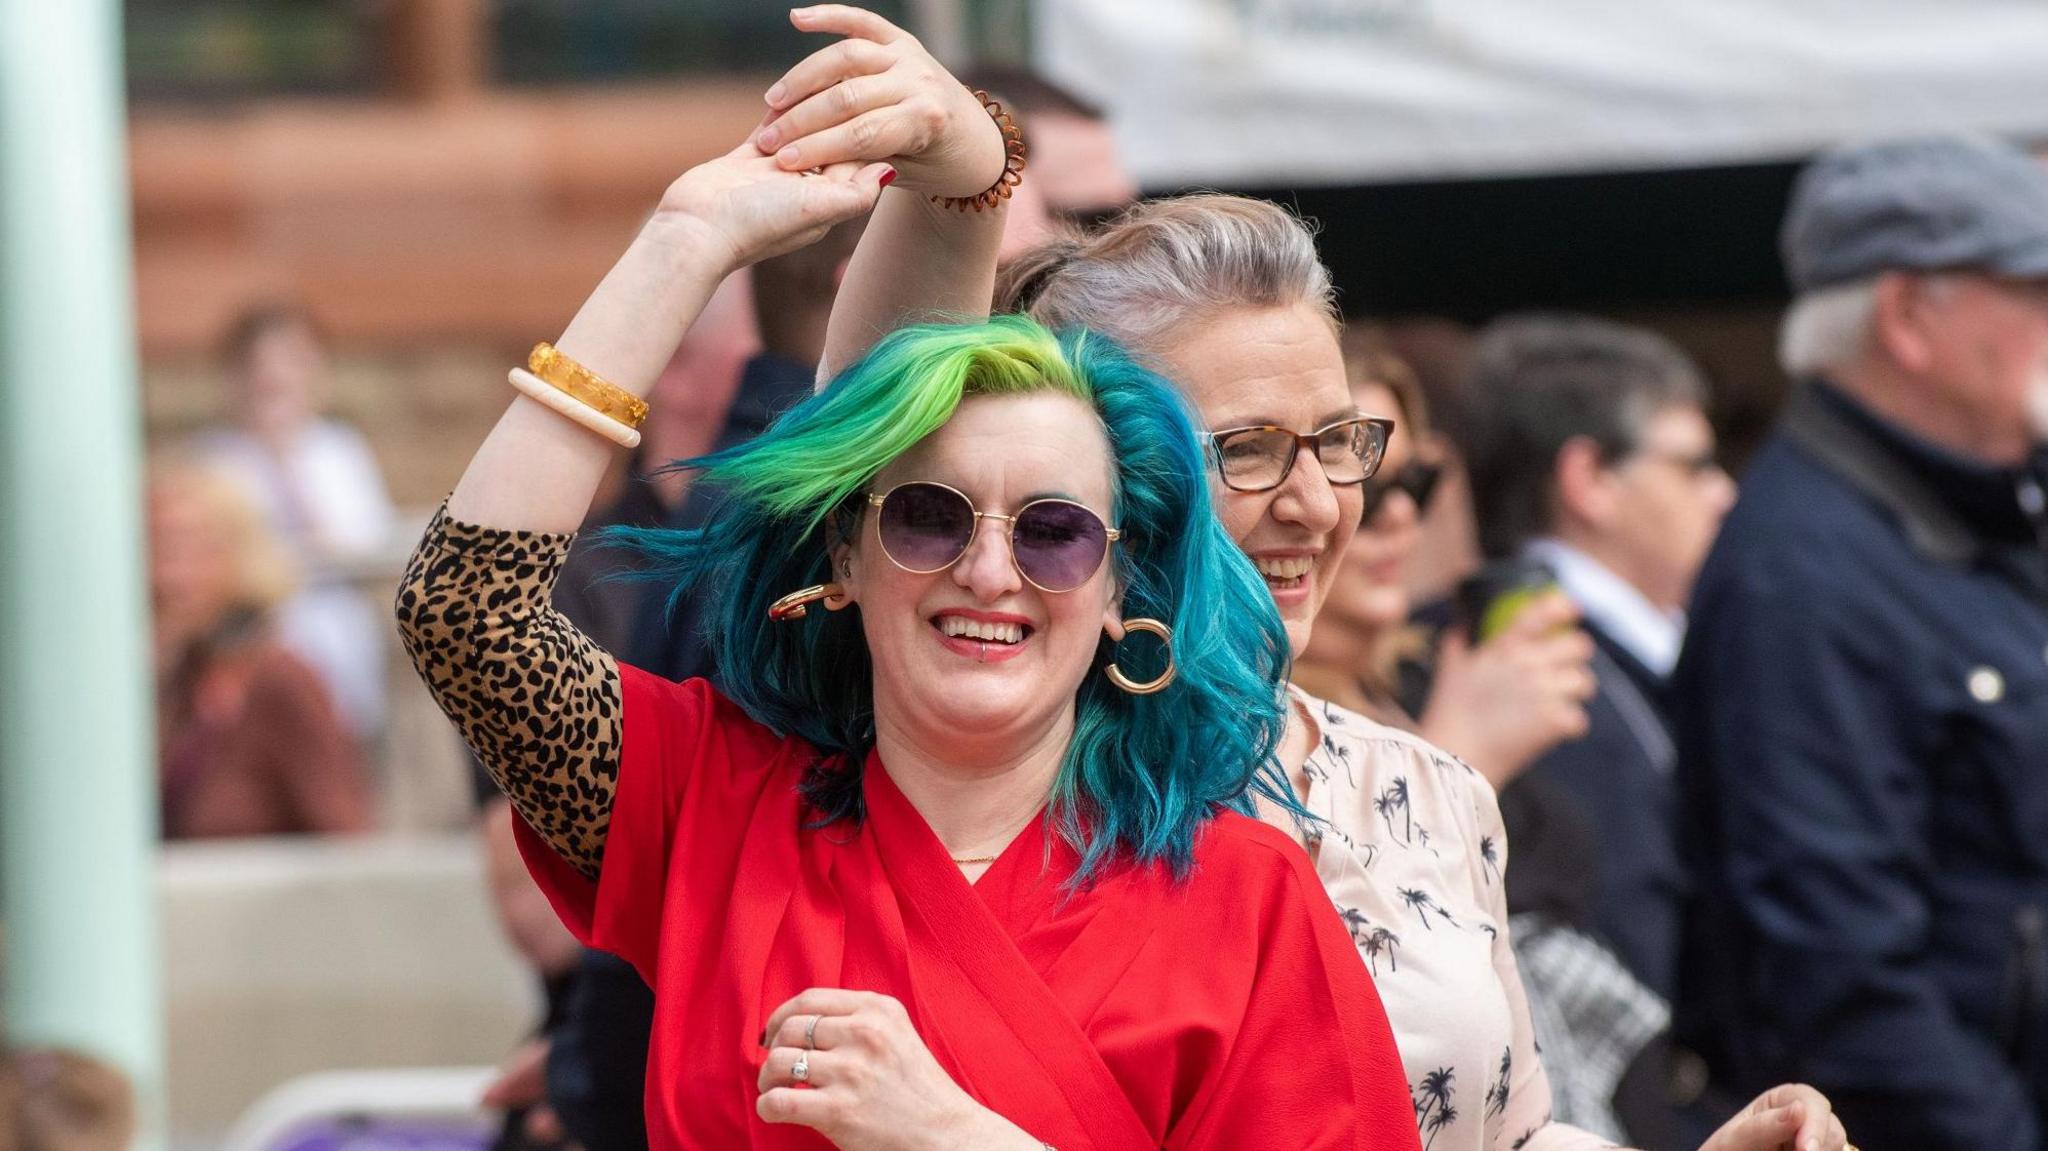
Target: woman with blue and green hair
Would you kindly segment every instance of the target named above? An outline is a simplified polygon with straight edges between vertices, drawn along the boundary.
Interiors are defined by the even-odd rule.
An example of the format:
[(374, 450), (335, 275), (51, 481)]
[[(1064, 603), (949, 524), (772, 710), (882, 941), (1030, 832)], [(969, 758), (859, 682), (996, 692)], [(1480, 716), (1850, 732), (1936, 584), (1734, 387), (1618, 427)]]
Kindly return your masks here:
[[(399, 625), (416, 667), (522, 817), (516, 831), (532, 874), (578, 938), (630, 961), (657, 995), (646, 1103), (654, 1147), (1037, 1148), (1415, 1147), (1415, 1131), (1385, 1015), (1312, 871), (1283, 834), (1246, 816), (1255, 792), (1285, 795), (1272, 770), (1288, 644), (1270, 597), (1210, 511), (1203, 455), (1189, 415), (1171, 389), (1101, 338), (1019, 318), (898, 330), (751, 444), (697, 462), (726, 494), (705, 529), (627, 534), (661, 574), (698, 597), (723, 684), (666, 682), (613, 660), (548, 606), (551, 583), (606, 464), (610, 440), (628, 441), (645, 390), (714, 286), (730, 272), (868, 209), (895, 172), (874, 164), (785, 172), (750, 143), (685, 174), (556, 344), (538, 347), (513, 402), (426, 533), (398, 593)], [(906, 176), (927, 195), (973, 191)]]

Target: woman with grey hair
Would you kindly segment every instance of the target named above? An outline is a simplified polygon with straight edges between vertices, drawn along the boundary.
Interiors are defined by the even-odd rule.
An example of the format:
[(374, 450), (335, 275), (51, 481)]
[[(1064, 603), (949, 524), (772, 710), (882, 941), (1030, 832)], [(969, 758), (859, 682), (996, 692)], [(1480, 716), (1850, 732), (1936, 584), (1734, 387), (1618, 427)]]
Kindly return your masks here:
[[(835, 311), (823, 371), (831, 373), (906, 319), (1021, 309), (1053, 327), (1083, 326), (1110, 335), (1179, 384), (1206, 423), (1214, 445), (1216, 506), (1227, 528), (1262, 574), (1298, 653), (1361, 516), (1364, 488), (1393, 424), (1359, 412), (1349, 395), (1332, 284), (1305, 226), (1281, 208), (1240, 197), (1204, 195), (1140, 204), (1096, 231), (1055, 241), (995, 277), (1005, 194), (1016, 173), (997, 105), (987, 113), (959, 99), (959, 86), (911, 35), (862, 10), (829, 4), (792, 13), (799, 29), (843, 37), (799, 63), (767, 91), (769, 114), (754, 142), (792, 171), (853, 159), (886, 161), (901, 170), (987, 177), (989, 191), (971, 213), (896, 190), (884, 194), (851, 265)], [(1293, 689), (1280, 761), (1313, 822), (1269, 815), (1303, 843), (1378, 985), (1404, 1058), (1417, 1120), (1428, 1151), (1545, 1151), (1607, 1146), (1600, 1138), (1550, 1121), (1551, 1097), (1506, 931), (1504, 834), (1492, 788), (1474, 771), (1424, 741)], [(1825, 1099), (1809, 1087), (1787, 1085), (1763, 1094), (1713, 1136), (1701, 1151), (1835, 1151), (1847, 1142)]]

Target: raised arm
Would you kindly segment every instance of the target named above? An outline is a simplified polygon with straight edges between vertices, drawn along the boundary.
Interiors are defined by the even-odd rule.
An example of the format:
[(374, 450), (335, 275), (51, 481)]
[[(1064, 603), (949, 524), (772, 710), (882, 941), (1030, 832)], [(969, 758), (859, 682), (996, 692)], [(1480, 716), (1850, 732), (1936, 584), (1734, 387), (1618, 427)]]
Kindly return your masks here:
[[(396, 599), (400, 636), (429, 690), (528, 824), (585, 876), (597, 875), (609, 826), (622, 730), (619, 672), (612, 658), (555, 611), (549, 599), (554, 578), (616, 446), (520, 394), (489, 435), (408, 565)], [(558, 350), (622, 389), (643, 396), (722, 277), (745, 264), (815, 241), (827, 227), (871, 208), (888, 172), (883, 165), (841, 164), (814, 175), (785, 171), (747, 144), (678, 178), (648, 223), (556, 342)]]
[(843, 37), (814, 53), (779, 78), (765, 96), (772, 118), (756, 132), (754, 143), (788, 171), (854, 161), (887, 162), (901, 177), (882, 197), (855, 253), (834, 304), (820, 376), (828, 378), (863, 355), (882, 335), (908, 323), (944, 317), (978, 318), (988, 315), (1007, 202), (978, 212), (935, 204), (930, 197), (967, 197), (989, 189), (1005, 171), (1003, 136), (982, 104), (908, 33), (869, 11), (829, 4), (795, 10), (790, 17), (799, 30)]
[[(555, 343), (561, 353), (635, 396), (644, 396), (719, 283), (739, 267), (814, 242), (832, 225), (871, 209), (888, 171), (880, 164), (838, 163), (815, 176), (784, 168), (758, 152), (750, 140), (726, 155), (690, 170), (671, 185), (654, 214)], [(523, 396), (518, 396), (481, 446), (448, 501), (452, 518), (488, 528), (569, 533), (580, 524), (615, 450), (614, 445)]]

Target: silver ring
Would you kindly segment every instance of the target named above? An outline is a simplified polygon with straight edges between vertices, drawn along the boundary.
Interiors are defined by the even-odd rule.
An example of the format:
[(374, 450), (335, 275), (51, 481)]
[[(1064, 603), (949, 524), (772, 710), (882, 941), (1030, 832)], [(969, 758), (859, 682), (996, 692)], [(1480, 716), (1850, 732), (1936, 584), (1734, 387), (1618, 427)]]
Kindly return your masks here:
[(806, 1052), (815, 1049), (815, 1031), (822, 1016), (814, 1015), (807, 1025), (804, 1034)]
[(810, 1075), (810, 1069), (808, 1061), (809, 1052), (807, 1051), (798, 1056), (791, 1068), (791, 1075), (793, 1080), (798, 1083), (807, 1083)]

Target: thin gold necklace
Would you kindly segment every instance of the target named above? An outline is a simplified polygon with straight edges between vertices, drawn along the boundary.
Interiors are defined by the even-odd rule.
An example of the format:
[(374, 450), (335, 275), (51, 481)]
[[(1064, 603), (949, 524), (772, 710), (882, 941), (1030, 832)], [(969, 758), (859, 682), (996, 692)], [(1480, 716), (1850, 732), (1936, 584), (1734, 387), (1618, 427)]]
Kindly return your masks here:
[(990, 863), (994, 862), (997, 857), (992, 856), (961, 858), (948, 856), (953, 863), (963, 866)]

